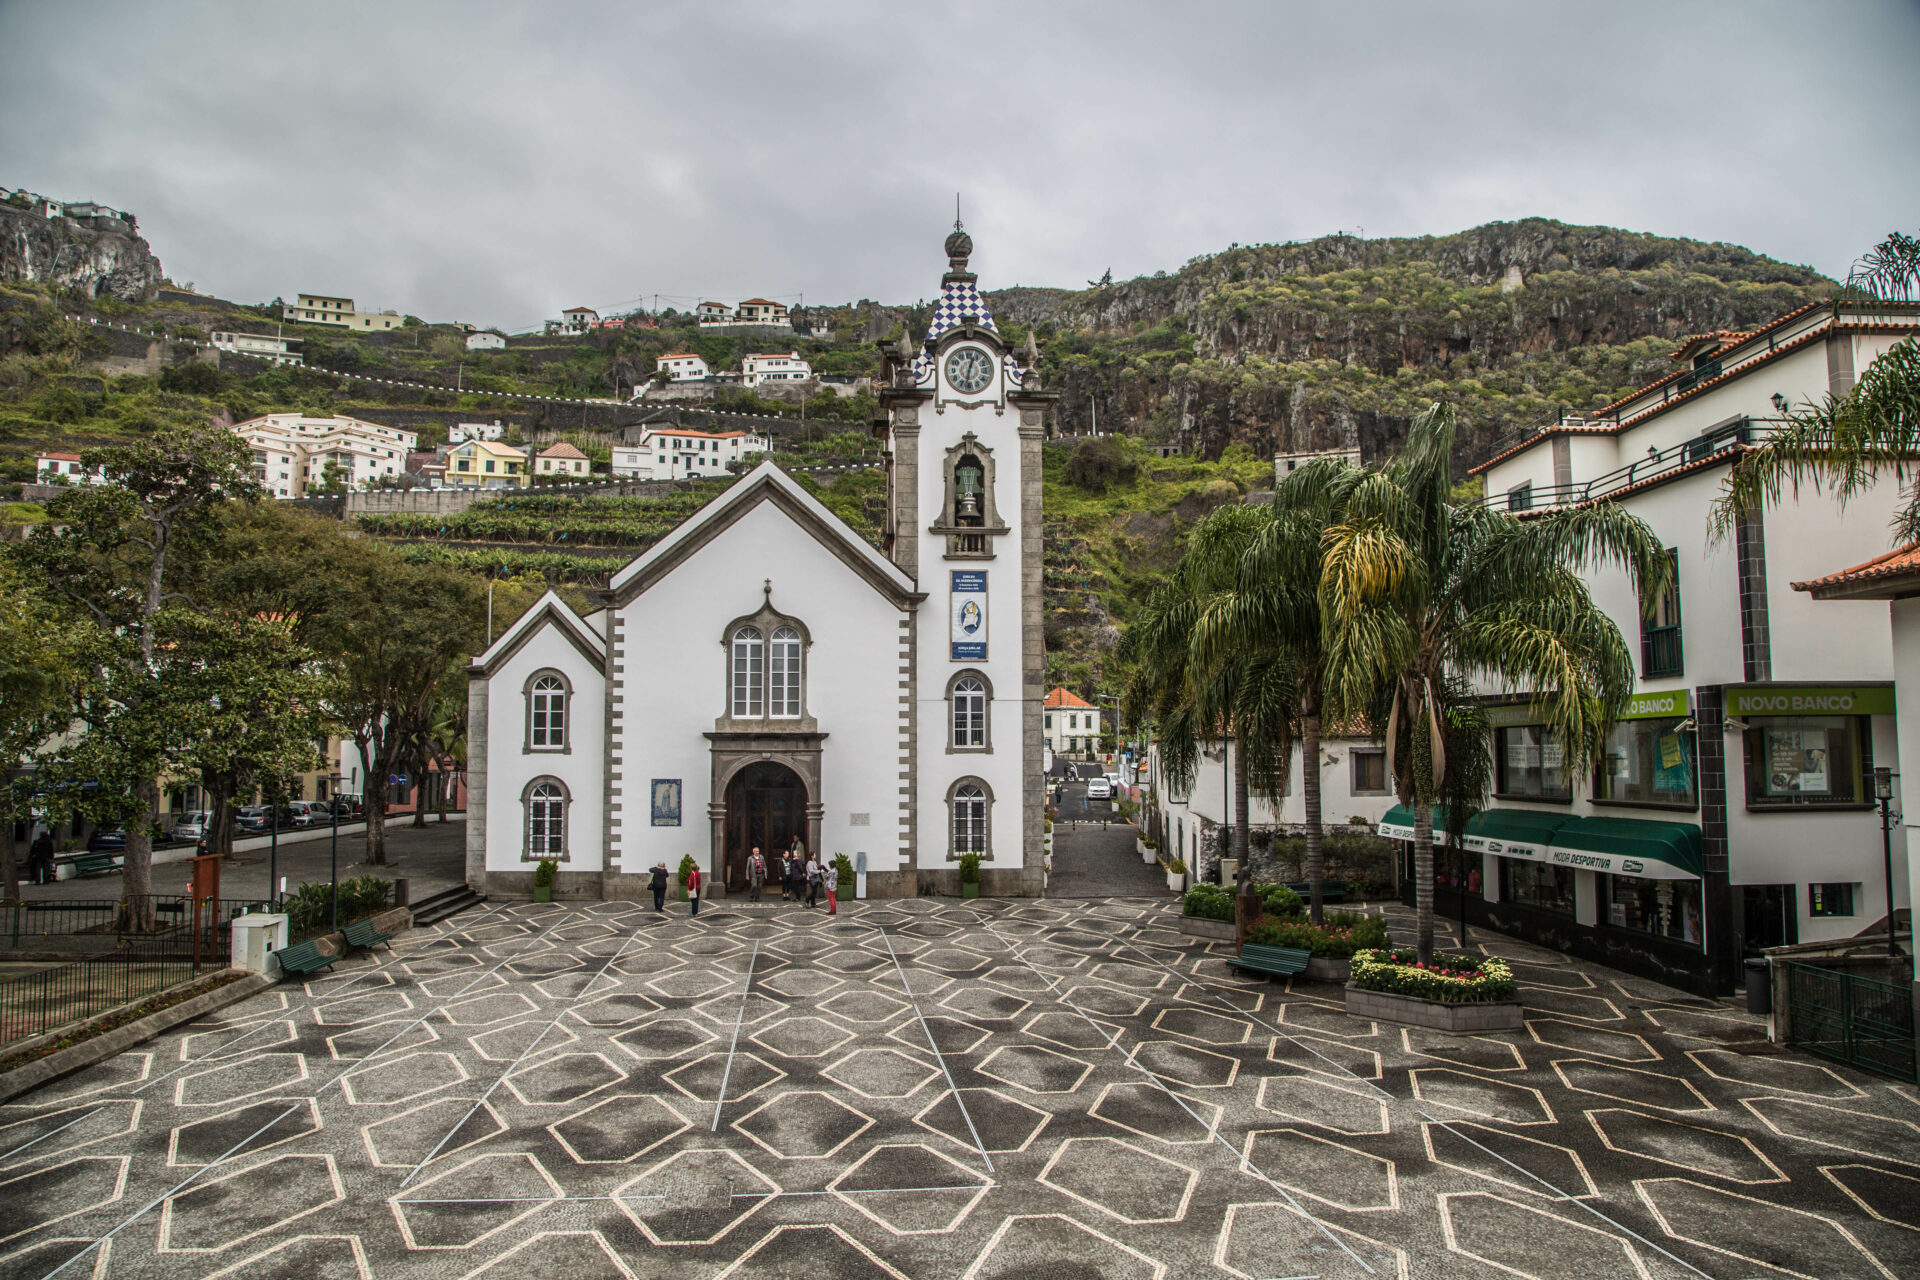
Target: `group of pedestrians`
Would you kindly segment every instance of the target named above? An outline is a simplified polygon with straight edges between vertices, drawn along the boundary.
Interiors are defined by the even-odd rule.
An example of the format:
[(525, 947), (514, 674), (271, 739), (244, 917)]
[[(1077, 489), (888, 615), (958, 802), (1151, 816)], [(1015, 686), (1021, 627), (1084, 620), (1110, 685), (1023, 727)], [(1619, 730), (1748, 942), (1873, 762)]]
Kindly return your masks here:
[[(771, 878), (779, 884), (783, 901), (802, 902), (809, 908), (815, 908), (824, 894), (828, 914), (837, 914), (837, 869), (808, 854), (803, 840), (797, 837), (789, 851), (777, 852), (770, 861), (758, 846), (752, 849), (746, 865), (750, 902), (759, 903), (766, 882)], [(656, 912), (663, 912), (671, 875), (663, 860), (652, 869), (649, 884)], [(697, 916), (705, 878), (696, 863), (690, 872), (686, 885), (690, 916)]]
[(817, 906), (824, 891), (828, 906), (828, 914), (837, 914), (837, 872), (832, 867), (823, 865), (817, 857), (809, 856), (804, 841), (796, 836), (791, 848), (783, 853), (777, 851), (770, 861), (757, 845), (753, 848), (746, 863), (750, 902), (759, 903), (766, 882), (772, 878), (779, 884), (783, 901), (803, 902), (809, 909)]

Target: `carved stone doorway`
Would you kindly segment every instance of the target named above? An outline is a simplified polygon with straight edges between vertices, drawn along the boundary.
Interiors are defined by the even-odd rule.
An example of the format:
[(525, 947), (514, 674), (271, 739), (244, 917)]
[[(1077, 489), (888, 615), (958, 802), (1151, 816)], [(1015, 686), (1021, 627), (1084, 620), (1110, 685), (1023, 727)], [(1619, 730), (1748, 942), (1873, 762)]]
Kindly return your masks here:
[(743, 767), (729, 783), (726, 794), (724, 881), (730, 894), (747, 889), (747, 860), (753, 848), (760, 847), (772, 873), (774, 851), (788, 849), (796, 838), (810, 841), (808, 794), (804, 782), (794, 770), (776, 761), (762, 760)]

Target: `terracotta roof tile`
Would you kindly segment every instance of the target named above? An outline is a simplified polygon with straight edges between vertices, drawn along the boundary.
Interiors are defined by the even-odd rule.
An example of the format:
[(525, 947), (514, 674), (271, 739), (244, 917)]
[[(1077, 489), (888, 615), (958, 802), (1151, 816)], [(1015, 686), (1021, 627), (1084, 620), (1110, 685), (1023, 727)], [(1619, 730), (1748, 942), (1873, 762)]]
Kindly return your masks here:
[(1051, 708), (1060, 707), (1098, 709), (1091, 704), (1063, 687), (1057, 687), (1046, 695), (1044, 706)]
[(570, 442), (561, 441), (554, 444), (541, 452), (539, 456), (546, 458), (556, 458), (585, 460), (589, 457)]
[(1865, 563), (1816, 579), (1791, 583), (1794, 590), (1810, 592), (1916, 573), (1920, 573), (1920, 541), (1890, 551)]

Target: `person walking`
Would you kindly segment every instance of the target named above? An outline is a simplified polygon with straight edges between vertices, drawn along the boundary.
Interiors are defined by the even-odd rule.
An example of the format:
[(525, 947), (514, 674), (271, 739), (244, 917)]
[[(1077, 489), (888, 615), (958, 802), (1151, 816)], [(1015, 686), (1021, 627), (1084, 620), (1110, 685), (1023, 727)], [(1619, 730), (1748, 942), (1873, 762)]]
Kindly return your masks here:
[(804, 842), (796, 836), (788, 852), (788, 887), (793, 901), (802, 902), (804, 895), (806, 852)]
[(783, 902), (790, 900), (790, 878), (787, 855), (783, 852), (776, 851), (773, 866), (776, 873)]
[(43, 828), (30, 847), (29, 856), (29, 881), (36, 885), (53, 883), (55, 879), (54, 848), (50, 830)]
[(691, 868), (688, 881), (688, 888), (690, 904), (690, 917), (697, 917), (699, 909), (703, 877), (697, 864)]
[(766, 863), (760, 848), (756, 846), (752, 850), (747, 865), (749, 884), (749, 902), (758, 903), (761, 898), (762, 889), (766, 876)]
[(809, 858), (806, 864), (807, 890), (807, 905), (810, 909), (817, 906), (823, 883), (822, 867), (816, 858)]
[(656, 913), (663, 912), (669, 877), (666, 865), (663, 861), (656, 864), (651, 873), (650, 884), (654, 902), (653, 908)]
[(838, 868), (836, 864), (827, 864), (823, 869), (823, 875), (829, 915), (837, 915), (837, 892)]

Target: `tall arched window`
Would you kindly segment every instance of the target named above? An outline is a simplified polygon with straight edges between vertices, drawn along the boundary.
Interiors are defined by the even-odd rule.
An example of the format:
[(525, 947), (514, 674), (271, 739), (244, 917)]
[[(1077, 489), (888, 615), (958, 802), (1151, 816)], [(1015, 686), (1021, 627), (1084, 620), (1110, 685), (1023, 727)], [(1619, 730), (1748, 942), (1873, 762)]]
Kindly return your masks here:
[(801, 714), (801, 682), (802, 640), (798, 631), (790, 626), (780, 626), (773, 631), (769, 659), (769, 715), (778, 718), (798, 718)]
[(528, 749), (538, 751), (548, 750), (557, 751), (566, 749), (567, 688), (563, 679), (555, 673), (544, 673), (535, 677), (528, 689)]
[(985, 858), (991, 856), (990, 816), (992, 797), (987, 785), (976, 776), (957, 780), (948, 792), (950, 819), (950, 858), (956, 859), (971, 852)]
[(555, 779), (539, 779), (530, 785), (526, 794), (526, 860), (549, 858), (561, 859), (566, 857), (567, 794), (563, 785)]
[(759, 717), (763, 715), (765, 684), (763, 635), (760, 630), (751, 626), (744, 626), (736, 630), (732, 639), (731, 714), (735, 717)]
[(951, 689), (951, 746), (960, 750), (983, 749), (987, 746), (987, 691), (984, 682), (978, 677), (969, 675), (958, 678)]

